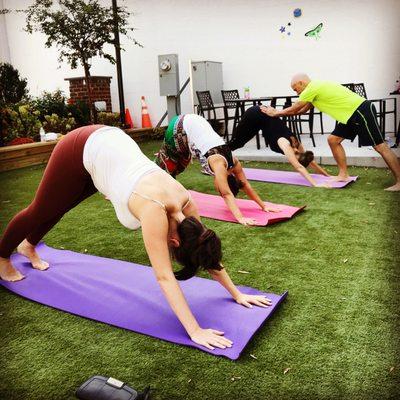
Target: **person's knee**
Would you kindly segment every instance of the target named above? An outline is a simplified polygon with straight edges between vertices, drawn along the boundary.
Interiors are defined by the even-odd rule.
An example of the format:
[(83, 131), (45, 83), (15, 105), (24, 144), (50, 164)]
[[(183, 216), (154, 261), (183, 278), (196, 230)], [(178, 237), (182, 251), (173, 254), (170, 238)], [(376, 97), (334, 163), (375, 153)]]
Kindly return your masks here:
[(336, 146), (340, 144), (342, 140), (343, 139), (339, 137), (334, 135), (329, 135), (328, 138), (328, 144), (331, 146)]

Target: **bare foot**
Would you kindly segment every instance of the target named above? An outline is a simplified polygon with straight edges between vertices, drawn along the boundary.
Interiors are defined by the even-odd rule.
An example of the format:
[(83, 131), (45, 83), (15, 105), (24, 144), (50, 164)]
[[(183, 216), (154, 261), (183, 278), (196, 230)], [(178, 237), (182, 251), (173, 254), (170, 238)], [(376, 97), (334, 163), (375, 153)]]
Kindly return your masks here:
[(331, 176), (330, 179), (331, 181), (338, 182), (346, 182), (350, 180), (350, 177), (348, 175), (344, 176), (339, 175), (337, 176)]
[(35, 249), (36, 248), (25, 239), (17, 248), (18, 253), (26, 257), (30, 260), (31, 263), (33, 268), (39, 270), (43, 271), (48, 269), (49, 268), (49, 264), (45, 261), (41, 260)]
[(26, 276), (23, 275), (16, 269), (12, 266), (10, 259), (8, 259), (0, 257), (0, 279), (7, 281), (13, 282), (21, 280)]
[(392, 186), (385, 189), (383, 190), (387, 191), (391, 191), (394, 192), (396, 191), (400, 191), (400, 183), (396, 183), (396, 184)]

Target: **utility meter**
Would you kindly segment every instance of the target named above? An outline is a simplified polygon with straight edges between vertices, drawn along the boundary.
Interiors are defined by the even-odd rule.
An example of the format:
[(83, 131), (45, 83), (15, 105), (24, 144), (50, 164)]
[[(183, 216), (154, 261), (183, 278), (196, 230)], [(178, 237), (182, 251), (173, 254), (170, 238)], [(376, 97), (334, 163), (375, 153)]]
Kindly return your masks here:
[(165, 55), (159, 55), (158, 58), (159, 78), (160, 86), (160, 96), (176, 96), (179, 91), (179, 77), (178, 58), (178, 54), (169, 54)]
[(160, 69), (165, 72), (169, 71), (171, 68), (171, 63), (169, 59), (165, 59), (161, 61), (160, 65)]
[(169, 121), (176, 115), (180, 114), (181, 106), (180, 107), (179, 88), (179, 71), (178, 54), (168, 54), (164, 55), (158, 55), (158, 64), (160, 88), (160, 96), (166, 96), (167, 100), (167, 107), (168, 119)]

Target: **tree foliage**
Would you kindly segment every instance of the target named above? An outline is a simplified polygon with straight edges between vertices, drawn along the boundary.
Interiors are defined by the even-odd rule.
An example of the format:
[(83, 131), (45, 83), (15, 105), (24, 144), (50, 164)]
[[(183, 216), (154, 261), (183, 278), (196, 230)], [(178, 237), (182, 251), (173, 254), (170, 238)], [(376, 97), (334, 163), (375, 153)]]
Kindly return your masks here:
[[(130, 12), (124, 7), (119, 6), (115, 15), (112, 7), (106, 7), (101, 5), (98, 0), (35, 0), (33, 4), (24, 10), (13, 10), (26, 13), (26, 32), (42, 32), (46, 37), (45, 47), (55, 46), (59, 50), (59, 62), (66, 61), (75, 70), (79, 64), (83, 66), (86, 80), (90, 111), (92, 120), (96, 121), (96, 111), (92, 100), (90, 75), (91, 59), (97, 56), (105, 58), (114, 65), (116, 61), (113, 55), (106, 51), (105, 45), (116, 45), (114, 29), (117, 25), (119, 34), (126, 36), (136, 44), (142, 47), (130, 34), (133, 30), (129, 25)], [(6, 14), (12, 10), (1, 10), (0, 13)]]
[[(46, 35), (46, 47), (56, 46), (59, 50), (59, 61), (67, 61), (73, 70), (79, 65), (90, 68), (89, 60), (97, 55), (104, 58), (115, 64), (115, 57), (107, 52), (103, 47), (107, 44), (115, 45), (114, 30), (114, 19), (112, 7), (104, 7), (96, 0), (37, 0), (26, 10), (27, 16), (27, 23), (26, 30), (30, 33), (37, 31)], [(117, 23), (120, 34), (128, 36), (135, 44), (141, 45), (134, 39), (128, 35), (134, 29), (129, 27), (129, 18), (131, 14), (123, 7), (117, 7)]]

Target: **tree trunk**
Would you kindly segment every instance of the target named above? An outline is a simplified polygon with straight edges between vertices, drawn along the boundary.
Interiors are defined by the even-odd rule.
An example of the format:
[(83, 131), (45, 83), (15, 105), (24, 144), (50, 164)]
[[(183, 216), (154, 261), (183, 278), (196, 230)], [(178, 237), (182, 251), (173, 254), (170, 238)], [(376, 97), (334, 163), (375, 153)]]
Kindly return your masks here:
[(90, 111), (91, 121), (96, 124), (97, 122), (97, 114), (95, 106), (93, 101), (92, 100), (92, 93), (90, 77), (91, 77), (90, 73), (90, 69), (89, 65), (85, 62), (83, 62), (84, 69), (85, 73), (86, 84), (87, 90), (88, 99), (89, 107)]

